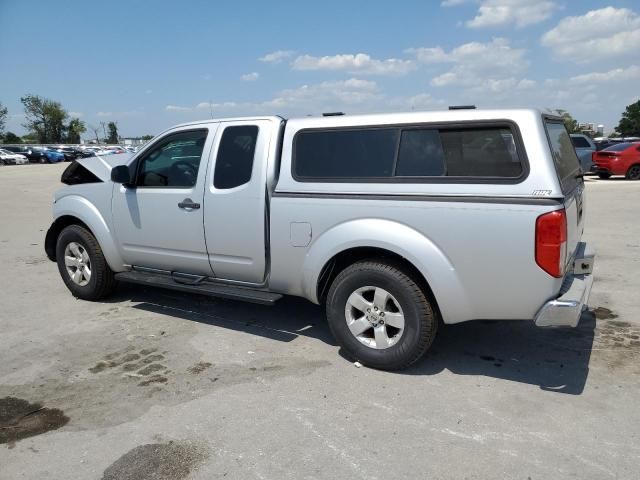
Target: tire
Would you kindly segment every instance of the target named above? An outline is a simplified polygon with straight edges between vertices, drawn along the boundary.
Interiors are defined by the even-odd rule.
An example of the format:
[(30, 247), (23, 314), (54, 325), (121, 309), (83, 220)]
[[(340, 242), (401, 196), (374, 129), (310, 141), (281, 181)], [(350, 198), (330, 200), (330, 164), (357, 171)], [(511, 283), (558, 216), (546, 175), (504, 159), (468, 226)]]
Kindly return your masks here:
[(607, 173), (598, 173), (598, 177), (601, 179), (609, 179), (611, 176), (611, 174)]
[(626, 179), (631, 180), (640, 180), (640, 164), (633, 164), (628, 170), (626, 174)]
[[(59, 272), (65, 284), (74, 296), (81, 299), (93, 301), (102, 299), (110, 295), (113, 291), (116, 283), (113, 271), (109, 268), (100, 246), (94, 236), (84, 227), (77, 225), (71, 225), (64, 228), (58, 236), (56, 246), (56, 256)], [(82, 264), (78, 263), (78, 259), (82, 259)], [(71, 272), (77, 272), (74, 278)]]
[[(400, 267), (390, 263), (370, 260), (358, 262), (346, 268), (335, 278), (327, 295), (326, 308), (329, 327), (338, 344), (363, 365), (382, 370), (399, 370), (407, 367), (422, 357), (434, 340), (438, 324), (438, 315), (425, 293), (413, 279)], [(384, 306), (380, 301), (386, 294), (390, 294)], [(399, 318), (403, 316), (402, 329), (397, 328), (400, 324)], [(354, 300), (360, 305), (362, 309), (353, 307)], [(359, 303), (358, 295), (368, 303)], [(367, 313), (365, 307), (371, 307), (371, 313)], [(379, 332), (381, 341), (378, 346), (378, 336)], [(374, 312), (378, 304), (382, 307)]]

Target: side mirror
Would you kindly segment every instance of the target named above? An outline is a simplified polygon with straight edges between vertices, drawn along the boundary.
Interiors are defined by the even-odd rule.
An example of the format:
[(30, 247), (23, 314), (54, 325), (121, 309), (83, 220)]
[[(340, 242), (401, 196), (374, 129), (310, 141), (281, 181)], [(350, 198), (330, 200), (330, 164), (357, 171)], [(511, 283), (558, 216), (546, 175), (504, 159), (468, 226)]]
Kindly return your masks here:
[(111, 181), (115, 183), (119, 183), (126, 187), (132, 185), (133, 181), (131, 171), (127, 165), (119, 165), (112, 168), (111, 173)]

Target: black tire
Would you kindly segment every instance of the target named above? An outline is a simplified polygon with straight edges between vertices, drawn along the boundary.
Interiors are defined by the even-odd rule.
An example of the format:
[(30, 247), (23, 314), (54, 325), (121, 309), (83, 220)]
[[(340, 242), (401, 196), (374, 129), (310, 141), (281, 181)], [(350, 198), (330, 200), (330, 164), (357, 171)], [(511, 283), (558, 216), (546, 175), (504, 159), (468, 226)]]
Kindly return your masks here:
[(598, 177), (601, 179), (609, 179), (611, 176), (611, 174), (609, 173), (598, 173)]
[[(343, 348), (356, 360), (369, 367), (385, 370), (399, 370), (407, 367), (422, 357), (434, 340), (438, 324), (438, 314), (426, 294), (415, 280), (397, 265), (373, 260), (359, 261), (340, 272), (333, 282), (327, 296), (326, 308), (329, 327), (338, 344)], [(345, 311), (349, 297), (357, 290), (365, 286), (380, 287), (390, 293), (401, 309), (404, 316), (404, 329), (396, 342), (392, 346), (382, 349), (378, 349), (365, 345), (352, 334), (347, 323)], [(383, 328), (388, 329), (388, 325)]]
[[(93, 301), (102, 299), (108, 296), (113, 292), (116, 283), (113, 272), (108, 265), (101, 248), (94, 236), (85, 228), (79, 225), (71, 225), (64, 228), (58, 236), (56, 246), (56, 258), (59, 272), (65, 284), (74, 296), (81, 299)], [(91, 274), (87, 285), (80, 285), (72, 279), (65, 263), (65, 250), (73, 242), (77, 243), (89, 256)]]
[(640, 164), (633, 164), (628, 170), (626, 174), (626, 178), (629, 180), (640, 180)]

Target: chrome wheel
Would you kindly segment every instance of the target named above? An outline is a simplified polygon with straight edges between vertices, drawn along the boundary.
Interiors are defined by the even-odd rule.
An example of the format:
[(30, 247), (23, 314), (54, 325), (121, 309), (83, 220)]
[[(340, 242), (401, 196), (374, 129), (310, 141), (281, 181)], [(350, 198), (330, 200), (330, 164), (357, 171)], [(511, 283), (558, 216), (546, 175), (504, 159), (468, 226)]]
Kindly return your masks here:
[(86, 286), (89, 282), (91, 278), (91, 262), (88, 254), (85, 248), (80, 244), (76, 242), (70, 242), (66, 247), (64, 257), (66, 269), (69, 276), (73, 282), (80, 286)]
[(386, 349), (396, 344), (403, 334), (405, 323), (405, 318), (399, 303), (389, 292), (380, 287), (366, 286), (358, 289), (349, 296), (345, 308), (345, 317), (349, 330), (356, 339), (366, 346), (376, 349)]
[(627, 178), (631, 180), (639, 180), (640, 178), (640, 165), (634, 165), (629, 169), (627, 174)]

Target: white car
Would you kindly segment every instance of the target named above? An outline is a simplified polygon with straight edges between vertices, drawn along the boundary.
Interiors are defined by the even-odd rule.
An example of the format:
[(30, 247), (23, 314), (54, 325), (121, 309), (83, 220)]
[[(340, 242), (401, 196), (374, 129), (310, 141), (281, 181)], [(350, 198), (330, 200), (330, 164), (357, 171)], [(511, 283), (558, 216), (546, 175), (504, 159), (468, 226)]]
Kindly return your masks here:
[(21, 154), (17, 154), (4, 149), (0, 149), (0, 162), (7, 165), (21, 165), (29, 163), (28, 158)]

